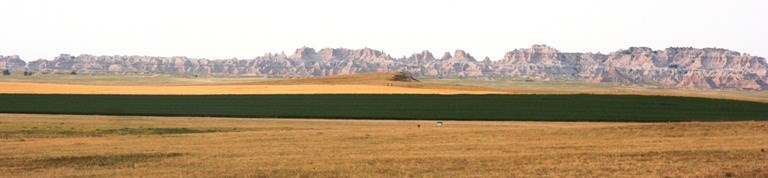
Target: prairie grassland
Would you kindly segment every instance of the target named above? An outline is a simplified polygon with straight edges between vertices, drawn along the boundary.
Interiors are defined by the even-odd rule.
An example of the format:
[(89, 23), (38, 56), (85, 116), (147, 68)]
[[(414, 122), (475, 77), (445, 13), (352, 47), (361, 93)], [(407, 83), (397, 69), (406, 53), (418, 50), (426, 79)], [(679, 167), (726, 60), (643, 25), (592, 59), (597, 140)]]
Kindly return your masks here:
[[(232, 78), (216, 77), (192, 78), (181, 76), (145, 76), (142, 81), (142, 76), (128, 75), (123, 78), (115, 75), (93, 76), (87, 76), (80, 80), (75, 80), (76, 77), (63, 75), (40, 76), (26, 80), (20, 78), (0, 79), (0, 93), (53, 94), (157, 94), (190, 95), (231, 94), (496, 94), (505, 92), (481, 87), (393, 81), (390, 79), (397, 73), (373, 73), (366, 74), (290, 79), (278, 79), (247, 77), (236, 77)], [(55, 77), (61, 77), (63, 81), (72, 81), (67, 83), (55, 82)]]
[(219, 94), (583, 94), (648, 95), (697, 97), (742, 100), (764, 102), (768, 103), (768, 91), (708, 90), (690, 90), (668, 89), (638, 86), (628, 86), (613, 84), (573, 82), (530, 82), (502, 79), (492, 80), (470, 79), (422, 79), (422, 82), (403, 82), (390, 80), (396, 73), (391, 72), (375, 73), (321, 77), (289, 78), (241, 77), (230, 77), (210, 76), (194, 77), (179, 75), (66, 75), (56, 74), (25, 76), (0, 76), (0, 93), (73, 94), (173, 94), (196, 95)]
[(148, 116), (199, 116), (265, 118), (312, 118), (335, 119), (374, 119), (431, 120), (438, 118), (449, 120), (520, 121), (591, 121), (624, 122), (722, 121), (745, 121), (768, 120), (768, 103), (715, 99), (683, 97), (625, 95), (591, 95), (587, 94), (571, 95), (477, 95), (473, 94), (461, 95), (387, 94), (369, 94), (257, 95), (78, 95), (0, 94), (0, 101), (10, 104), (0, 106), (0, 113), (57, 114)]
[(527, 82), (523, 80), (499, 79), (493, 80), (471, 79), (457, 79), (453, 78), (443, 79), (436, 79), (422, 79), (423, 82), (435, 84), (463, 86), (469, 86), (484, 87), (490, 90), (503, 91), (510, 94), (583, 94), (581, 93), (594, 94), (629, 95), (677, 96), (694, 97), (754, 101), (768, 103), (768, 91), (747, 91), (730, 89), (718, 90), (672, 89), (674, 88), (662, 88), (650, 86), (637, 86), (606, 83), (566, 82)]
[(0, 93), (21, 94), (117, 94), (140, 95), (203, 95), (226, 94), (497, 94), (503, 92), (487, 91), (474, 91), (447, 89), (426, 89), (391, 86), (365, 85), (264, 85), (206, 85), (184, 86), (122, 86), (56, 84), (34, 83), (6, 83), (0, 82)]
[(326, 120), (207, 118), (108, 116), (44, 115), (0, 114), (0, 167), (0, 177), (119, 176), (151, 176), (156, 177), (201, 176), (261, 176), (284, 177), (310, 176), (319, 177), (358, 176), (388, 177), (423, 176), (427, 177), (470, 176), (610, 176), (717, 176), (768, 177), (768, 122), (760, 121), (732, 122), (632, 123), (528, 122), (478, 122), (446, 121), (442, 127), (430, 121)]

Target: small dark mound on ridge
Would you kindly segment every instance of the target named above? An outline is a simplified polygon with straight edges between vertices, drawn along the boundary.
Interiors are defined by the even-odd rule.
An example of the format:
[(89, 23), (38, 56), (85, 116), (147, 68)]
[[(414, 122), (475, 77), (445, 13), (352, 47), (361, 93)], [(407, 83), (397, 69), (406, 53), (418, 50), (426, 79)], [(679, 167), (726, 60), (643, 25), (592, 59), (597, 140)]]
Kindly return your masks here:
[(391, 80), (393, 81), (410, 82), (418, 82), (420, 81), (414, 78), (410, 75), (402, 72), (398, 72), (393, 76)]

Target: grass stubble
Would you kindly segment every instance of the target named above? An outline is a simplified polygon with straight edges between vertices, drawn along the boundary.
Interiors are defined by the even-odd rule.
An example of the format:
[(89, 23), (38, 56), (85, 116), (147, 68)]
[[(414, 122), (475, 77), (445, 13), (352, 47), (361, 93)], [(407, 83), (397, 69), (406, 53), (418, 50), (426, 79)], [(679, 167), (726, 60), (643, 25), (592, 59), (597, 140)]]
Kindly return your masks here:
[(282, 177), (310, 176), (315, 177), (360, 176), (366, 177), (415, 176), (435, 177), (478, 176), (711, 176), (764, 177), (768, 175), (768, 121), (647, 123), (535, 122), (446, 121), (442, 127), (431, 121), (336, 120), (290, 119), (187, 118), (181, 117), (99, 116), (0, 114), (0, 177), (119, 176), (259, 176)]

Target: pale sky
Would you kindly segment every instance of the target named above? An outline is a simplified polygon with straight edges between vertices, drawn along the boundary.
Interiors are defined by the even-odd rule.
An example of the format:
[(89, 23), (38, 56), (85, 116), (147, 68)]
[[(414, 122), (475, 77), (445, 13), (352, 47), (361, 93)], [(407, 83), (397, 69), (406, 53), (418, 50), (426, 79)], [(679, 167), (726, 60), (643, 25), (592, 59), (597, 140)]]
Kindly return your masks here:
[(396, 58), (429, 49), (438, 58), (446, 51), (464, 49), (479, 60), (488, 55), (492, 60), (499, 60), (505, 52), (520, 48), (527, 48), (534, 44), (545, 44), (566, 52), (599, 52), (606, 53), (634, 46), (646, 46), (655, 49), (677, 46), (702, 48), (707, 47), (719, 47), (768, 58), (768, 0), (598, 0), (572, 1), (538, 0), (513, 1), (493, 0), (441, 0), (429, 1), (405, 0), (371, 1), (355, 0), (300, 1), (296, 0), (244, 1), (211, 0), (207, 1), (162, 0), (0, 0), (0, 55), (19, 55), (28, 62), (40, 58), (51, 59), (59, 54), (182, 56), (213, 59), (231, 58), (250, 59), (268, 52), (285, 52), (290, 55), (297, 48), (306, 46), (318, 49), (326, 47), (342, 47), (355, 49), (366, 47), (382, 50)]

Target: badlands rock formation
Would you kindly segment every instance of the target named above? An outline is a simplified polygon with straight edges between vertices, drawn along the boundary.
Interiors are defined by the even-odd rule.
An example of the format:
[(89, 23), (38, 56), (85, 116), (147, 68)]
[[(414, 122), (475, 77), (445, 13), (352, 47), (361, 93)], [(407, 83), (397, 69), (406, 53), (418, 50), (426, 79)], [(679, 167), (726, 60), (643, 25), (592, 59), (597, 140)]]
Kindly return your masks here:
[(481, 61), (464, 51), (446, 52), (438, 59), (429, 50), (415, 53), (408, 57), (394, 58), (381, 51), (367, 48), (361, 49), (325, 48), (318, 51), (312, 48), (304, 47), (297, 49), (292, 55), (268, 53), (253, 59), (225, 59), (215, 60), (180, 57), (124, 56), (102, 56), (84, 55), (74, 56), (63, 54), (51, 60), (38, 60), (26, 63), (17, 56), (0, 56), (0, 69), (23, 70), (42, 72), (62, 72), (77, 71), (81, 73), (155, 73), (217, 75), (286, 76), (319, 76), (390, 71), (400, 71), (409, 73), (415, 76), (440, 77), (484, 77), (488, 78), (513, 77), (547, 81), (569, 81), (606, 82), (645, 85), (656, 85), (675, 88), (714, 89), (725, 88), (755, 90), (768, 89), (768, 65), (765, 58), (717, 48), (668, 48), (664, 50), (655, 50), (645, 47), (634, 47), (605, 54), (597, 53), (566, 53), (545, 45), (535, 45), (529, 48), (517, 49), (507, 52), (502, 59), (493, 61), (486, 57)]
[(26, 64), (25, 61), (21, 60), (18, 55), (8, 56), (4, 56), (0, 55), (0, 69), (14, 69), (21, 68), (25, 67)]

